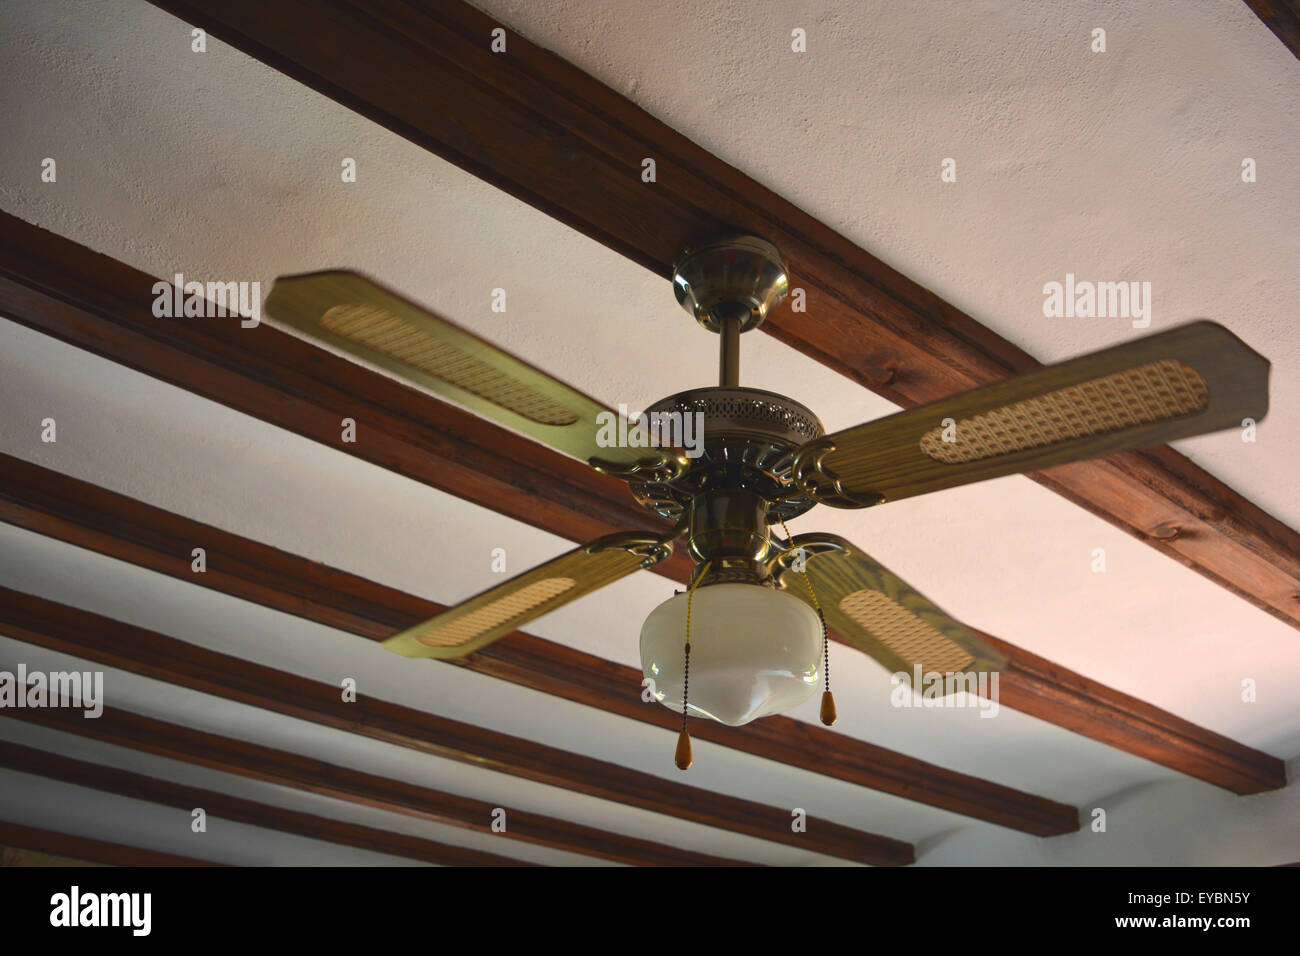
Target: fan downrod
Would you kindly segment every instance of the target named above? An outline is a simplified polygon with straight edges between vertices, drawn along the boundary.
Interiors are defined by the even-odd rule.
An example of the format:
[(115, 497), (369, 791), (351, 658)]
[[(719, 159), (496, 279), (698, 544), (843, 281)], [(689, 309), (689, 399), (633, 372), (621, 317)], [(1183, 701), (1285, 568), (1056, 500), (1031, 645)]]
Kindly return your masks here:
[(704, 328), (720, 335), (719, 386), (736, 387), (739, 383), (739, 335), (760, 326), (770, 311), (783, 300), (788, 290), (787, 268), (778, 250), (770, 242), (754, 236), (734, 235), (719, 238), (687, 249), (674, 265), (673, 286), (678, 303)]

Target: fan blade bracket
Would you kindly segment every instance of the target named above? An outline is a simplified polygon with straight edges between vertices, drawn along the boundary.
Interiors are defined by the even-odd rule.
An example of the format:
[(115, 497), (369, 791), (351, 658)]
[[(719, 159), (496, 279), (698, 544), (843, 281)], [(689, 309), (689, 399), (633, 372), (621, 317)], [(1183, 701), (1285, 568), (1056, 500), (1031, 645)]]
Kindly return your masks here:
[(673, 541), (685, 533), (689, 521), (683, 520), (667, 533), (660, 535), (645, 533), (615, 533), (596, 539), (585, 546), (586, 552), (593, 555), (612, 550), (620, 550), (640, 558), (642, 568), (650, 568), (671, 556), (673, 552)]
[(689, 460), (681, 449), (666, 449), (657, 455), (638, 457), (627, 460), (619, 460), (601, 457), (588, 458), (588, 464), (597, 471), (627, 482), (662, 483), (674, 481), (683, 474), (689, 464)]
[(843, 509), (859, 509), (879, 505), (887, 500), (884, 495), (870, 490), (848, 491), (839, 476), (825, 466), (825, 458), (836, 451), (836, 443), (824, 437), (801, 446), (795, 456), (791, 470), (791, 479), (799, 491), (813, 498), (817, 503)]
[(856, 549), (848, 540), (836, 535), (821, 533), (794, 536), (790, 541), (782, 541), (773, 534), (772, 541), (776, 551), (765, 562), (766, 571), (778, 589), (785, 589), (792, 586), (793, 575), (805, 574), (807, 560), (817, 554), (835, 552), (852, 554)]

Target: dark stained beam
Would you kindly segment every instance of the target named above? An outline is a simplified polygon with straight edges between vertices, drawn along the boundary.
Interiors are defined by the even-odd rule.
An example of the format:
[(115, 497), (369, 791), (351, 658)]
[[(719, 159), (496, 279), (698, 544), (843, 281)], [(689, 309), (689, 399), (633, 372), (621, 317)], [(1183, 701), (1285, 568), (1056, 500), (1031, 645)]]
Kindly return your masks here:
[(354, 703), (341, 701), (337, 685), (314, 681), (84, 611), (0, 587), (0, 632), (20, 641), (66, 653), (173, 684), (437, 756), (677, 818), (852, 861), (876, 865), (901, 865), (915, 861), (911, 844), (821, 819), (810, 819), (805, 834), (791, 831), (789, 810), (696, 788), (643, 772), (362, 695)]
[(1243, 0), (1246, 4), (1259, 18), (1297, 58), (1300, 58), (1300, 3), (1295, 0)]
[(529, 865), (507, 857), (441, 844), (433, 841), (251, 801), (215, 791), (174, 783), (101, 764), (61, 756), (13, 742), (0, 741), (0, 767), (187, 811), (197, 808), (216, 818), (391, 855), (447, 866), (518, 866)]
[[(807, 314), (778, 309), (763, 330), (905, 408), (1042, 366), (1031, 356), (570, 64), (511, 32), (505, 54), (490, 50), (490, 33), (500, 23), (463, 2), (416, 3), (399, 0), (150, 0), (163, 8), (664, 276), (682, 249), (701, 239), (737, 229), (762, 235), (782, 249), (790, 264), (793, 285), (807, 290)], [(1029, 476), (1293, 626), (1300, 627), (1300, 536), (1174, 451), (1164, 448), (1033, 473)], [(1260, 1), (1261, 16), (1274, 27), (1292, 22), (1278, 0)], [(657, 160), (657, 182), (640, 181), (641, 161), (648, 156)]]
[[(441, 612), (446, 607), (253, 541), (0, 453), (0, 520), (156, 571), (378, 641)], [(1080, 825), (1073, 807), (967, 775), (779, 715), (738, 729), (700, 720), (691, 727), (693, 736), (770, 760), (1042, 836), (1073, 832)], [(640, 700), (640, 671), (518, 631), (466, 658), (449, 663), (676, 732), (679, 718), (663, 707)], [(200, 544), (207, 553), (207, 572), (197, 577), (190, 569), (189, 551)]]
[[(243, 330), (237, 318), (184, 322), (152, 316), (154, 277), (0, 212), (0, 315), (285, 429), (569, 539), (582, 542), (614, 531), (651, 525), (624, 485), (574, 460), (265, 325)], [(1117, 734), (1125, 715), (1102, 710), (1116, 719), (1072, 723), (1072, 730), (1144, 756), (1152, 750), (1147, 733), (1135, 727), (1129, 735)], [(1250, 766), (1201, 779), (1243, 794), (1285, 785), (1280, 763), (1264, 782)], [(1027, 692), (1021, 698), (1021, 710), (1051, 722), (1056, 706), (1052, 697)], [(684, 582), (690, 573), (690, 560), (682, 551), (653, 569), (675, 581)], [(360, 441), (341, 443), (339, 421), (352, 416), (358, 423)], [(126, 527), (121, 534), (129, 540), (140, 531)], [(1181, 760), (1177, 747), (1167, 752), (1168, 760)]]
[[(88, 720), (75, 708), (48, 707), (0, 709), (3, 716), (180, 761), (357, 804), (489, 834), (495, 804), (360, 771), (246, 741), (209, 733), (108, 706), (97, 719)], [(733, 866), (740, 862), (681, 849), (515, 808), (507, 808), (506, 828), (501, 837), (634, 866)]]
[(123, 845), (0, 820), (0, 857), (4, 866), (43, 865), (64, 865), (65, 861), (127, 867), (211, 866), (216, 864), (183, 856)]

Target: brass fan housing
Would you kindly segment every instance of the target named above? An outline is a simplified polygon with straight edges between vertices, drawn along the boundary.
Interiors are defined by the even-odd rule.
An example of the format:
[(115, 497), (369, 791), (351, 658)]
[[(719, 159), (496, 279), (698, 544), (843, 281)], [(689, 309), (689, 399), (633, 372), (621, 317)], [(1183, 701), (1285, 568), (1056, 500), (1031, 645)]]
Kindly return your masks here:
[(703, 451), (698, 457), (690, 458), (680, 474), (667, 481), (639, 481), (629, 477), (629, 488), (643, 506), (676, 523), (687, 515), (693, 501), (702, 494), (726, 491), (751, 491), (765, 502), (764, 511), (769, 522), (788, 520), (809, 510), (816, 502), (798, 489), (791, 477), (795, 453), (800, 446), (825, 434), (817, 416), (802, 404), (776, 393), (744, 387), (704, 387), (681, 392), (653, 403), (644, 414), (665, 413), (700, 416)]

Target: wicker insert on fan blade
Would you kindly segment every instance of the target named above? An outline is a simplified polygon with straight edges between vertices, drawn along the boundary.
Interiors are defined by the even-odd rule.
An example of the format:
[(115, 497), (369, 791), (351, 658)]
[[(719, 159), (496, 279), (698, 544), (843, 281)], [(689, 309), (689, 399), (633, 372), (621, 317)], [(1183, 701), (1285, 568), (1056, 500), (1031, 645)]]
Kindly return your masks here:
[(607, 536), (575, 549), (478, 594), (383, 641), (386, 649), (411, 657), (455, 658), (464, 656), (537, 618), (647, 565), (653, 559), (648, 550), (658, 539), (634, 532)]
[(943, 441), (944, 426), (934, 427), (920, 438), (920, 449), (931, 459), (950, 464), (975, 461), (1074, 439), (1117, 431), (1203, 411), (1209, 403), (1209, 388), (1201, 374), (1177, 360), (1162, 360), (1070, 386), (997, 408), (955, 422), (955, 441)]
[(862, 589), (847, 595), (839, 602), (840, 610), (874, 637), (912, 665), (920, 664), (924, 670), (943, 673), (964, 671), (975, 659), (971, 654), (951, 641), (934, 627), (878, 590)]
[(331, 308), (321, 317), (321, 323), (327, 330), (390, 358), (407, 364), (445, 382), (539, 424), (562, 426), (574, 424), (578, 419), (571, 411), (535, 389), (514, 379), (504, 372), (384, 309), (371, 306), (344, 305)]
[(505, 595), (467, 614), (443, 624), (438, 624), (438, 618), (433, 619), (428, 630), (417, 633), (416, 638), (420, 643), (433, 647), (455, 647), (464, 644), (485, 633), (522, 615), (572, 588), (576, 582), (572, 577), (553, 577), (537, 581)]

